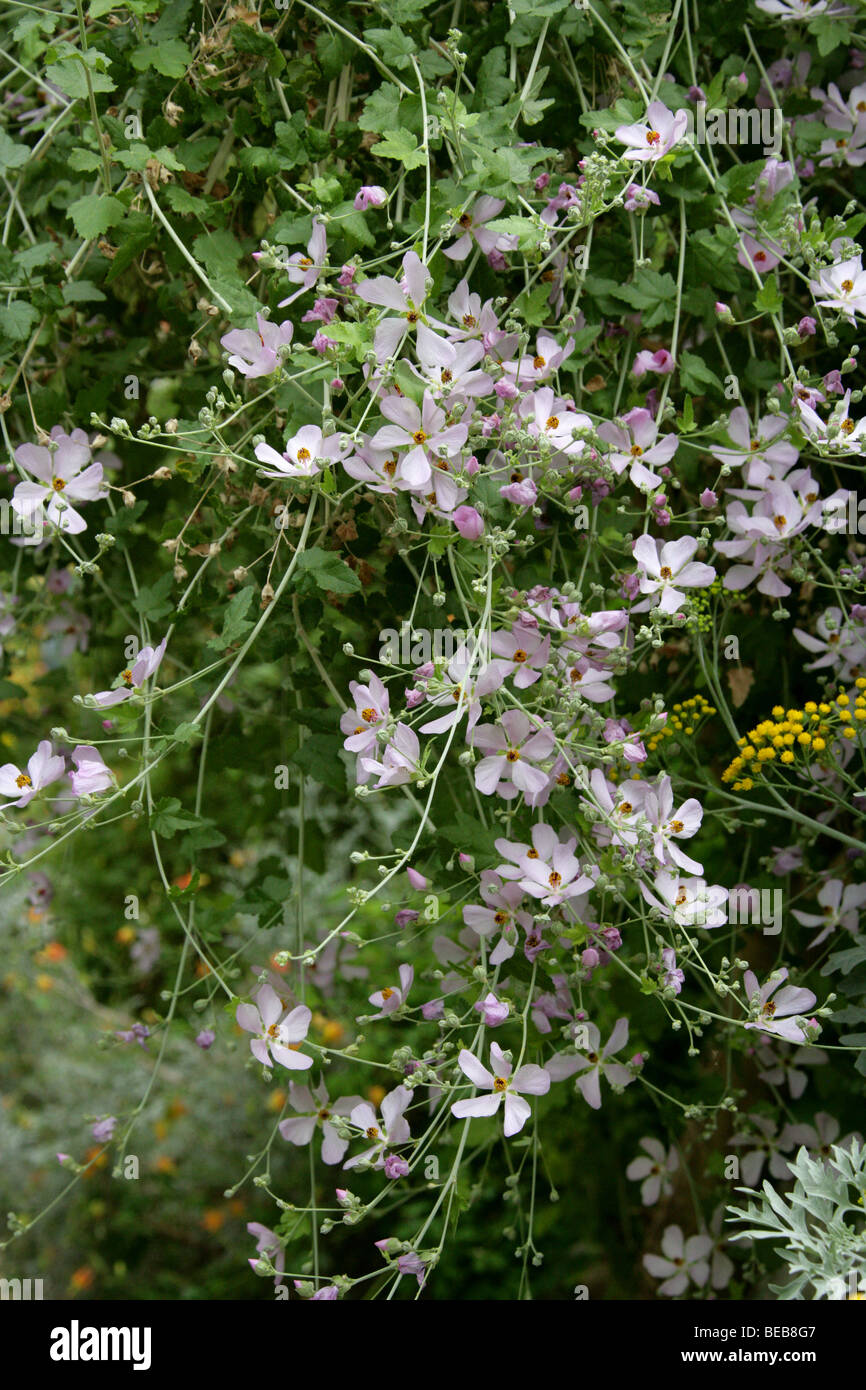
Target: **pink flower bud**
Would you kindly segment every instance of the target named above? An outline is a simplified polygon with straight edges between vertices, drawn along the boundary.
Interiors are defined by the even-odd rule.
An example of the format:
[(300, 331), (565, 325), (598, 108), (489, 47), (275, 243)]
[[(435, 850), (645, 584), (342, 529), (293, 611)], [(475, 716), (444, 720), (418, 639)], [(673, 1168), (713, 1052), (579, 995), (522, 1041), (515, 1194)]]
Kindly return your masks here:
[(470, 506), (462, 505), (452, 513), (452, 519), (458, 531), (463, 538), (469, 540), (476, 540), (484, 533), (484, 521), (476, 509)]

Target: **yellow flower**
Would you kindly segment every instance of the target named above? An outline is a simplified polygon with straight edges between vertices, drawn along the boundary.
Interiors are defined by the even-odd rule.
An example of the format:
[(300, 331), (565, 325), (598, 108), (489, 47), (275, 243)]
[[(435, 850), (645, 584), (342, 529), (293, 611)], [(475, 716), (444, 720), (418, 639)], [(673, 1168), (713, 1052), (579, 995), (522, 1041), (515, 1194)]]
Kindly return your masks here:
[(848, 695), (840, 692), (836, 699), (836, 703), (840, 706), (845, 707), (849, 705), (850, 701)]
[(815, 751), (822, 751), (826, 748), (826, 743), (824, 739), (820, 737), (815, 737), (813, 740), (812, 746)]
[(810, 745), (812, 741), (812, 737), (809, 733), (803, 732), (798, 737), (797, 742), (804, 746)]
[(789, 750), (787, 750), (781, 754), (781, 762), (789, 764), (795, 760), (795, 754)]

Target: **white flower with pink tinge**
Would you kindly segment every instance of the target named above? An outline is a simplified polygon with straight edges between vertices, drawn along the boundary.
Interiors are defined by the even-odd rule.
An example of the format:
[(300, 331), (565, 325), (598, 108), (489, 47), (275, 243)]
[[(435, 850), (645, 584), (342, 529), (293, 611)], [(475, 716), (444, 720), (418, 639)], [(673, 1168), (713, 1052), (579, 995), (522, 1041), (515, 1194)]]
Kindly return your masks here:
[(356, 1106), (363, 1103), (360, 1096), (343, 1097), (331, 1102), (323, 1082), (311, 1090), (308, 1086), (291, 1081), (289, 1085), (289, 1104), (297, 1115), (281, 1121), (278, 1126), (282, 1139), (296, 1146), (305, 1146), (311, 1142), (317, 1129), (321, 1127), (322, 1134), (321, 1157), (324, 1164), (332, 1166), (340, 1162), (346, 1153), (349, 1141), (341, 1137), (330, 1120), (331, 1116), (348, 1117)]
[(522, 689), (536, 683), (549, 659), (550, 647), (550, 635), (542, 637), (536, 628), (523, 627), (518, 621), (509, 631), (499, 630), (494, 633), (491, 640), (491, 649), (497, 659), (493, 663), (503, 677), (513, 676), (515, 689)]
[(379, 363), (395, 356), (406, 334), (423, 320), (422, 306), (426, 298), (431, 279), (429, 271), (413, 250), (404, 255), (402, 264), (403, 278), (397, 281), (388, 276), (375, 276), (364, 281), (356, 288), (359, 298), (370, 304), (394, 311), (398, 317), (388, 317), (380, 321), (375, 331), (374, 348)]
[(726, 924), (727, 914), (724, 904), (728, 901), (728, 890), (719, 885), (708, 886), (702, 878), (686, 879), (676, 872), (664, 869), (657, 873), (654, 883), (658, 898), (641, 882), (639, 886), (642, 895), (650, 905), (656, 907), (679, 927), (700, 927), (707, 930)]
[(404, 963), (399, 966), (399, 975), (400, 983), (399, 987), (387, 986), (368, 997), (370, 1002), (380, 1009), (380, 1013), (371, 1017), (382, 1018), (394, 1013), (402, 1007), (406, 1001), (414, 980), (414, 968), (409, 964)]
[(340, 728), (346, 737), (343, 744), (344, 749), (359, 756), (370, 756), (378, 750), (377, 732), (389, 715), (389, 693), (381, 680), (374, 672), (368, 684), (350, 681), (349, 686), (355, 706), (354, 710), (346, 710), (340, 718)]
[(542, 381), (553, 374), (572, 353), (574, 346), (574, 339), (569, 337), (563, 347), (559, 347), (555, 340), (543, 331), (537, 337), (535, 354), (522, 357), (517, 363), (510, 361), (502, 362), (502, 369), (505, 374), (516, 379), (518, 384), (526, 384)]
[(700, 802), (695, 798), (688, 798), (675, 812), (671, 777), (663, 775), (656, 787), (649, 787), (642, 802), (642, 814), (652, 833), (655, 857), (662, 866), (674, 865), (693, 873), (702, 874), (702, 865), (688, 856), (676, 846), (675, 839), (690, 839), (700, 828), (703, 812)]
[(414, 488), (424, 488), (431, 480), (432, 469), (442, 457), (449, 458), (460, 453), (468, 435), (468, 426), (464, 424), (446, 425), (447, 415), (435, 402), (429, 391), (425, 390), (421, 407), (407, 397), (389, 396), (381, 402), (381, 413), (392, 423), (381, 428), (370, 440), (372, 447), (409, 451), (401, 459), (401, 476)]
[(654, 1205), (661, 1195), (670, 1196), (674, 1190), (669, 1175), (677, 1171), (679, 1167), (679, 1159), (676, 1149), (672, 1146), (668, 1151), (656, 1138), (648, 1137), (639, 1141), (647, 1156), (638, 1156), (626, 1168), (626, 1177), (633, 1181), (641, 1181), (641, 1201), (644, 1206)]
[(91, 450), (85, 432), (75, 429), (70, 436), (55, 426), (51, 432), (52, 448), (26, 443), (14, 450), (15, 461), (37, 481), (20, 481), (15, 489), (11, 503), (12, 510), (28, 524), (36, 525), (42, 516), (53, 526), (70, 534), (79, 534), (87, 529), (87, 523), (72, 504), (91, 501), (107, 495), (103, 482), (103, 463), (98, 461), (91, 462)]
[(564, 1052), (555, 1055), (545, 1066), (553, 1081), (563, 1080), (578, 1073), (577, 1087), (591, 1108), (600, 1109), (602, 1104), (600, 1081), (602, 1074), (614, 1086), (625, 1087), (635, 1078), (624, 1064), (609, 1059), (624, 1047), (628, 1040), (629, 1032), (628, 1019), (622, 1017), (617, 1020), (606, 1045), (600, 1050), (600, 1033), (598, 1027), (592, 1023), (576, 1026), (585, 1029), (586, 1044), (582, 1052)]
[(135, 693), (139, 693), (145, 682), (158, 670), (164, 655), (167, 643), (167, 637), (155, 648), (149, 645), (142, 648), (132, 667), (123, 671), (118, 679), (123, 682), (117, 689), (97, 692), (91, 697), (99, 708), (108, 708), (126, 700)]
[(442, 689), (434, 691), (428, 683), (426, 694), (427, 705), (446, 707), (447, 713), (422, 725), (420, 733), (440, 733), (448, 730), (468, 714), (468, 730), (473, 729), (481, 714), (481, 697), (490, 694), (502, 685), (502, 677), (496, 668), (496, 662), (489, 663), (476, 675), (472, 674), (476, 663), (476, 655), (468, 643), (462, 643), (447, 666)]
[(260, 462), (271, 465), (270, 471), (263, 472), (262, 477), (281, 479), (288, 477), (313, 477), (319, 474), (321, 466), (319, 460), (326, 459), (331, 462), (344, 459), (351, 451), (353, 445), (348, 435), (339, 432), (324, 438), (321, 428), (314, 425), (305, 425), (288, 441), (282, 454), (263, 441), (255, 447), (255, 455)]
[(286, 307), (305, 291), (315, 285), (325, 267), (327, 259), (327, 236), (324, 222), (315, 216), (312, 221), (312, 234), (305, 253), (294, 253), (286, 259), (285, 268), (291, 282), (301, 286), (297, 291), (279, 303), (278, 308)]
[(663, 1256), (648, 1254), (643, 1256), (643, 1266), (653, 1278), (664, 1279), (657, 1292), (675, 1298), (684, 1292), (691, 1281), (700, 1288), (705, 1287), (710, 1277), (709, 1257), (713, 1248), (713, 1241), (710, 1235), (694, 1235), (685, 1240), (681, 1228), (675, 1225), (667, 1227), (662, 1237), (661, 1245)]
[(735, 447), (710, 445), (713, 456), (722, 462), (745, 466), (744, 480), (751, 487), (761, 487), (766, 483), (783, 479), (799, 458), (799, 450), (785, 439), (774, 443), (790, 424), (789, 417), (782, 415), (761, 417), (753, 431), (746, 408), (738, 406), (731, 412), (727, 432)]
[(469, 255), (474, 240), (484, 255), (488, 255), (495, 250), (502, 252), (515, 250), (519, 241), (516, 235), (489, 231), (484, 224), (497, 217), (503, 210), (506, 204), (502, 200), (485, 195), (477, 199), (470, 211), (463, 212), (455, 224), (462, 234), (448, 247), (443, 249), (443, 254), (451, 260), (462, 261)]
[(616, 128), (614, 135), (616, 140), (628, 146), (622, 158), (640, 161), (657, 160), (670, 151), (685, 136), (688, 125), (688, 112), (680, 108), (675, 115), (661, 101), (657, 100), (648, 106), (646, 121), (623, 125)]
[(504, 1100), (504, 1135), (510, 1137), (520, 1132), (531, 1113), (531, 1107), (522, 1095), (544, 1095), (550, 1090), (551, 1078), (545, 1068), (532, 1064), (524, 1064), (512, 1076), (512, 1063), (505, 1056), (498, 1044), (493, 1042), (490, 1049), (491, 1072), (468, 1049), (461, 1049), (458, 1058), (459, 1067), (475, 1087), (491, 1093), (455, 1102), (451, 1107), (451, 1113), (457, 1118), (488, 1117), (497, 1113)]
[(838, 3), (834, 0), (755, 0), (756, 7), (769, 14), (778, 16), (781, 20), (812, 19), (823, 13), (836, 16), (854, 13), (847, 4)]
[(645, 490), (655, 490), (663, 485), (663, 480), (645, 465), (666, 465), (679, 447), (677, 437), (671, 433), (658, 440), (658, 427), (651, 413), (642, 407), (636, 407), (623, 416), (624, 429), (611, 422), (605, 422), (597, 428), (599, 437), (614, 447), (606, 460), (618, 475), (628, 466), (631, 484)]
[(708, 587), (716, 577), (716, 570), (710, 565), (692, 560), (699, 543), (696, 538), (684, 537), (664, 544), (647, 535), (642, 535), (634, 544), (633, 553), (641, 572), (640, 589), (645, 595), (660, 594), (659, 611), (664, 614), (675, 613), (685, 599), (684, 589)]
[(467, 280), (463, 278), (449, 297), (447, 304), (449, 313), (459, 326), (444, 325), (444, 329), (453, 340), (460, 341), (470, 338), (481, 338), (499, 331), (498, 320), (493, 308), (493, 299), (482, 302), (478, 294), (470, 292)]
[(477, 365), (484, 355), (484, 347), (479, 340), (467, 340), (456, 344), (436, 334), (421, 322), (417, 328), (416, 347), (421, 369), (411, 366), (411, 370), (425, 383), (433, 395), (459, 399), (487, 394), (492, 388), (492, 378), (484, 371), (476, 370)]
[(359, 757), (357, 780), (364, 781), (371, 776), (377, 776), (374, 788), (402, 785), (411, 781), (420, 774), (420, 747), (418, 738), (413, 729), (402, 722), (398, 722), (382, 754), (381, 760), (365, 756)]
[(343, 1169), (351, 1169), (362, 1163), (369, 1163), (375, 1168), (382, 1168), (384, 1164), (384, 1152), (387, 1147), (406, 1142), (411, 1136), (410, 1127), (403, 1113), (412, 1101), (412, 1091), (401, 1084), (385, 1096), (380, 1105), (381, 1119), (369, 1102), (362, 1102), (350, 1112), (349, 1123), (371, 1142), (371, 1147), (347, 1160), (343, 1165)]
[[(819, 307), (838, 309), (850, 324), (854, 325), (856, 321), (855, 314), (866, 315), (866, 270), (862, 269), (861, 256), (856, 256), (838, 263), (819, 272), (816, 280), (810, 282), (810, 287)], [(825, 296), (818, 300), (818, 294)]]
[(745, 996), (755, 1016), (754, 1021), (747, 1022), (743, 1027), (775, 1035), (794, 1043), (805, 1043), (808, 1039), (804, 1031), (795, 1021), (795, 1016), (803, 1016), (816, 1004), (816, 995), (803, 987), (787, 986), (779, 988), (788, 977), (788, 969), (781, 968), (770, 975), (762, 987), (752, 971), (746, 971), (744, 978)]
[(220, 344), (230, 352), (228, 364), (247, 378), (252, 379), (271, 374), (275, 371), (280, 361), (280, 348), (291, 343), (294, 325), (289, 319), (278, 325), (267, 320), (260, 313), (256, 315), (257, 330), (232, 329), (220, 339)]
[(255, 1035), (250, 1042), (251, 1052), (266, 1067), (271, 1067), (271, 1059), (290, 1070), (305, 1070), (312, 1066), (313, 1058), (295, 1050), (307, 1035), (312, 1015), (308, 1006), (299, 1005), (282, 1018), (284, 1005), (272, 987), (266, 983), (257, 992), (254, 1003), (241, 1003), (236, 1010), (236, 1019), (242, 1029)]
[(552, 756), (556, 741), (552, 730), (546, 727), (536, 730), (528, 717), (521, 711), (512, 709), (503, 714), (496, 725), (479, 725), (472, 731), (471, 744), (488, 753), (474, 768), (475, 786), (484, 795), (497, 794), (508, 801), (523, 792), (528, 802), (547, 788), (548, 776), (535, 765)]
[(808, 926), (820, 926), (822, 930), (809, 944), (809, 948), (814, 948), (840, 927), (854, 935), (858, 935), (860, 910), (866, 902), (866, 884), (848, 884), (843, 887), (842, 879), (831, 879), (825, 882), (817, 896), (817, 900), (823, 910), (822, 916), (793, 909), (793, 916), (802, 924)]
[(518, 865), (519, 883), (522, 889), (549, 907), (558, 907), (568, 900), (586, 893), (594, 886), (594, 879), (588, 875), (573, 852), (576, 845), (576, 836), (561, 843), (555, 829), (546, 825), (536, 825), (533, 829), (533, 851), (528, 852)]
[(64, 757), (52, 754), (52, 746), (50, 740), (42, 740), (28, 762), (26, 771), (9, 762), (0, 768), (0, 795), (15, 799), (10, 803), (17, 807), (24, 807), (44, 788), (62, 776), (65, 769)]
[(530, 434), (538, 438), (547, 440), (554, 451), (572, 456), (581, 453), (585, 448), (585, 441), (571, 438), (574, 429), (592, 429), (592, 423), (587, 415), (566, 408), (550, 387), (544, 387), (524, 397), (519, 409), (520, 416), (528, 422), (527, 428)]
[(481, 872), (481, 893), (486, 905), (469, 904), (463, 907), (463, 921), (478, 937), (487, 938), (499, 932), (499, 938), (489, 957), (490, 964), (496, 966), (513, 956), (518, 939), (518, 924), (529, 934), (533, 920), (529, 913), (518, 909), (526, 896), (517, 882), (503, 882), (497, 874), (488, 869)]

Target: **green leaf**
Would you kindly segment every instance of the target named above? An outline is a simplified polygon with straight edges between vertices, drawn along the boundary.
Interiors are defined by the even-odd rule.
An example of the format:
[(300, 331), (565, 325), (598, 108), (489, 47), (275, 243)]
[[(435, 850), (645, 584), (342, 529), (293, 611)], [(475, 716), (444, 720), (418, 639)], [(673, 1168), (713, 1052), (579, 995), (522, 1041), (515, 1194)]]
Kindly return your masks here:
[(760, 290), (755, 297), (755, 309), (772, 314), (777, 313), (782, 307), (783, 301), (775, 277), (770, 277), (763, 284)]
[(89, 194), (77, 200), (68, 207), (67, 214), (72, 221), (78, 235), (86, 240), (93, 240), (121, 221), (127, 213), (124, 205), (117, 199), (109, 195), (99, 194)]
[(8, 340), (13, 341), (20, 341), (28, 336), (39, 317), (38, 312), (31, 303), (20, 300), (14, 300), (7, 305), (0, 307), (0, 334)]
[(299, 556), (296, 577), (296, 586), (301, 593), (314, 593), (316, 588), (339, 595), (357, 592), (361, 587), (361, 582), (356, 573), (335, 553), (325, 551), (318, 547), (314, 547)]
[(247, 585), (232, 597), (225, 612), (221, 634), (211, 639), (207, 646), (216, 650), (223, 650), (241, 639), (253, 625), (253, 620), (246, 617), (256, 590), (256, 585)]
[(835, 19), (828, 15), (823, 14), (815, 17), (809, 25), (809, 32), (817, 36), (819, 54), (824, 57), (841, 45), (850, 42), (851, 36), (850, 25), (840, 20)]
[(364, 30), (364, 39), (382, 57), (389, 67), (399, 70), (408, 68), (418, 45), (415, 41), (394, 25), (389, 29), (376, 28)]
[(97, 286), (86, 280), (65, 282), (62, 290), (64, 302), (69, 303), (97, 302), (106, 300), (105, 294)]
[(72, 151), (67, 157), (67, 165), (76, 172), (92, 172), (101, 168), (102, 161), (96, 151), (84, 148), (80, 148)]
[(363, 110), (358, 119), (358, 126), (362, 130), (383, 135), (397, 127), (401, 99), (399, 89), (392, 84), (385, 83), (369, 96), (365, 102)]
[(497, 218), (485, 224), (491, 231), (501, 234), (516, 235), (518, 239), (518, 250), (525, 251), (537, 248), (549, 233), (549, 229), (545, 226), (540, 227), (535, 220), (527, 217), (513, 216), (508, 216), (503, 218)]
[(149, 820), (149, 827), (158, 835), (163, 838), (172, 838), (177, 831), (183, 829), (189, 829), (196, 826), (200, 823), (200, 818), (181, 809), (180, 799), (163, 797), (156, 804)]
[(670, 273), (662, 273), (645, 267), (636, 271), (631, 284), (615, 288), (610, 291), (616, 298), (621, 299), (642, 312), (645, 327), (652, 327), (663, 321), (673, 319), (677, 289), (676, 283)]
[(174, 604), (169, 598), (174, 584), (173, 574), (169, 572), (162, 576), (151, 586), (141, 588), (133, 601), (134, 608), (147, 620), (151, 622), (158, 622), (165, 618), (173, 610)]
[(408, 171), (425, 164), (425, 156), (415, 136), (406, 127), (402, 126), (400, 128), (387, 134), (384, 139), (371, 147), (371, 153), (396, 160), (402, 163)]
[[(80, 55), (76, 57), (66, 58), (59, 62), (48, 66), (45, 70), (45, 77), (66, 95), (74, 99), (88, 99), (88, 88), (84, 58)], [(87, 63), (92, 88), (95, 93), (115, 91), (116, 85), (108, 75), (95, 69), (92, 63)]]
[(702, 358), (696, 354), (685, 351), (680, 355), (679, 369), (680, 379), (684, 388), (695, 395), (701, 395), (705, 393), (705, 388), (710, 385), (714, 386), (721, 392), (724, 386), (719, 378), (711, 369), (707, 367)]
[(132, 54), (132, 65), (138, 71), (147, 71), (152, 69), (164, 76), (175, 79), (184, 77), (192, 62), (192, 57), (186, 44), (179, 39), (173, 38), (164, 40), (156, 45), (139, 47)]
[(0, 175), (11, 169), (19, 167), (26, 163), (30, 156), (30, 149), (25, 145), (14, 142), (5, 131), (0, 130)]

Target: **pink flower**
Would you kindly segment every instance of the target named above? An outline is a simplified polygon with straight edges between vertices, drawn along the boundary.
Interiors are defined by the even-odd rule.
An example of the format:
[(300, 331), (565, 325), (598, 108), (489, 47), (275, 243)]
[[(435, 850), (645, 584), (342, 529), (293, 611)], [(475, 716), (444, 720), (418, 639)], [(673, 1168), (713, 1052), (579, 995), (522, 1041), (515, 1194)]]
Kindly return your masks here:
[(312, 477), (318, 475), (321, 467), (320, 460), (325, 459), (331, 462), (343, 459), (351, 450), (351, 441), (346, 434), (337, 433), (324, 437), (321, 428), (315, 425), (305, 425), (287, 442), (282, 455), (266, 443), (260, 442), (254, 450), (259, 462), (271, 464), (271, 470), (264, 472), (263, 477), (283, 479), (287, 477)]
[(53, 754), (50, 740), (42, 740), (29, 760), (26, 772), (9, 762), (0, 768), (0, 795), (15, 799), (10, 803), (19, 808), (27, 805), (40, 791), (63, 775), (65, 768), (64, 758)]
[(620, 475), (628, 465), (630, 480), (634, 486), (647, 490), (654, 490), (662, 485), (662, 479), (647, 466), (668, 464), (679, 446), (675, 434), (669, 434), (658, 440), (658, 427), (649, 411), (637, 406), (623, 417), (624, 428), (609, 422), (602, 423), (598, 429), (599, 437), (614, 447), (606, 459), (616, 473)]
[(346, 736), (343, 745), (344, 749), (357, 755), (371, 757), (378, 749), (376, 730), (383, 725), (389, 714), (389, 694), (381, 679), (374, 672), (368, 685), (352, 681), (348, 685), (355, 705), (354, 710), (346, 710), (340, 718), (340, 729)]
[(476, 1002), (473, 1007), (482, 1017), (484, 1024), (488, 1027), (495, 1027), (500, 1025), (508, 1018), (510, 1011), (509, 1005), (505, 1002), (497, 999), (494, 993), (488, 992), (485, 998)]
[(221, 338), (221, 345), (230, 352), (229, 364), (249, 379), (272, 374), (280, 363), (279, 348), (291, 343), (294, 325), (289, 319), (279, 325), (272, 323), (257, 312), (257, 331), (233, 329)]
[(534, 764), (544, 761), (552, 755), (555, 747), (555, 735), (547, 726), (537, 731), (523, 711), (511, 709), (501, 715), (497, 725), (477, 725), (471, 734), (471, 745), (486, 751), (487, 755), (476, 764), (474, 771), (475, 785), (483, 795), (497, 794), (509, 801), (523, 791), (529, 805), (547, 786), (548, 776)]
[(392, 396), (385, 398), (381, 404), (382, 414), (393, 423), (383, 427), (372, 437), (372, 447), (410, 451), (401, 460), (402, 475), (412, 488), (423, 489), (430, 481), (433, 467), (437, 467), (443, 458), (448, 459), (459, 453), (468, 438), (467, 424), (446, 425), (446, 414), (435, 402), (429, 391), (425, 390), (421, 409), (409, 398)]
[(385, 189), (376, 185), (370, 186), (362, 185), (355, 196), (353, 204), (354, 208), (359, 211), (364, 211), (369, 207), (381, 208), (387, 201), (387, 194)]
[(306, 1038), (312, 1015), (308, 1006), (299, 1005), (281, 1019), (283, 1004), (270, 984), (265, 984), (257, 992), (254, 1003), (241, 1003), (236, 1010), (236, 1019), (241, 1028), (255, 1035), (250, 1044), (251, 1051), (258, 1061), (268, 1068), (271, 1064), (271, 1059), (290, 1070), (303, 1070), (312, 1066), (313, 1058), (295, 1050), (296, 1046)]
[(617, 140), (629, 147), (623, 157), (627, 159), (640, 161), (657, 160), (667, 153), (684, 137), (688, 124), (688, 112), (680, 108), (675, 115), (660, 101), (656, 100), (648, 106), (646, 122), (623, 125), (616, 128), (614, 135)]
[(85, 520), (71, 504), (91, 501), (107, 495), (103, 483), (103, 462), (91, 462), (91, 451), (86, 434), (77, 428), (69, 435), (56, 426), (51, 430), (51, 447), (23, 444), (16, 449), (14, 455), (17, 463), (38, 481), (34, 482), (21, 482), (16, 486), (11, 503), (12, 510), (30, 525), (38, 525), (42, 517), (58, 529), (73, 534), (79, 534), (87, 529)]
[(662, 1194), (667, 1197), (673, 1194), (673, 1185), (668, 1176), (679, 1169), (679, 1160), (677, 1152), (673, 1145), (667, 1152), (659, 1140), (652, 1138), (642, 1138), (639, 1146), (644, 1149), (649, 1157), (639, 1156), (630, 1163), (626, 1170), (626, 1176), (629, 1180), (642, 1182), (641, 1191), (641, 1199), (644, 1206), (654, 1205)]
[(464, 505), (455, 509), (452, 515), (452, 520), (458, 531), (463, 538), (469, 540), (476, 540), (484, 533), (484, 523), (483, 519), (474, 507)]
[(372, 785), (376, 788), (406, 784), (418, 776), (420, 768), (420, 747), (417, 735), (413, 729), (402, 722), (398, 722), (382, 752), (381, 760), (366, 756), (360, 756), (358, 780), (362, 781), (369, 776), (375, 776), (379, 779)]
[[(285, 1262), (285, 1252), (279, 1237), (272, 1230), (257, 1222), (247, 1223), (247, 1232), (256, 1238), (256, 1248), (259, 1256), (266, 1256), (276, 1272), (274, 1283), (276, 1288), (280, 1285), (284, 1276)], [(249, 1263), (255, 1273), (259, 1273), (258, 1260), (250, 1259)]]
[(650, 205), (660, 206), (659, 196), (651, 189), (641, 187), (635, 184), (630, 184), (627, 190), (623, 206), (627, 211), (644, 213)]
[(462, 214), (456, 224), (461, 233), (457, 240), (442, 251), (445, 256), (455, 261), (464, 261), (469, 254), (474, 240), (485, 255), (495, 251), (510, 251), (516, 249), (519, 240), (516, 235), (498, 234), (487, 230), (484, 224), (497, 217), (505, 207), (504, 201), (485, 195), (477, 199), (471, 210)]
[(108, 708), (126, 700), (134, 693), (139, 693), (145, 682), (158, 670), (164, 655), (168, 638), (164, 638), (157, 648), (148, 645), (142, 648), (132, 667), (122, 672), (118, 678), (122, 683), (119, 687), (108, 691), (97, 692), (91, 697), (99, 708)]
[(492, 1116), (498, 1112), (504, 1099), (504, 1135), (510, 1138), (522, 1129), (531, 1112), (530, 1104), (523, 1099), (523, 1094), (542, 1095), (548, 1092), (551, 1080), (546, 1070), (533, 1064), (522, 1065), (512, 1077), (512, 1064), (505, 1056), (498, 1044), (493, 1042), (490, 1049), (491, 1073), (468, 1049), (461, 1049), (458, 1058), (458, 1063), (465, 1076), (478, 1088), (491, 1094), (454, 1102), (450, 1111), (457, 1119)]
[(794, 1016), (803, 1016), (816, 1002), (816, 995), (803, 987), (786, 986), (780, 990), (775, 999), (771, 998), (788, 977), (787, 968), (781, 968), (770, 975), (763, 986), (759, 986), (757, 978), (752, 971), (747, 971), (744, 976), (745, 996), (753, 1012), (753, 1021), (747, 1022), (743, 1027), (779, 1036), (789, 1042), (802, 1043), (807, 1041), (807, 1035), (794, 1020)]
[(327, 238), (324, 221), (314, 216), (312, 222), (312, 232), (306, 253), (295, 253), (287, 258), (286, 267), (289, 280), (293, 283), (300, 285), (300, 289), (279, 303), (279, 309), (288, 306), (303, 292), (315, 285), (327, 262)]
[(683, 589), (708, 587), (716, 578), (716, 571), (712, 566), (699, 562), (691, 562), (698, 545), (697, 539), (686, 537), (662, 544), (647, 535), (642, 535), (634, 544), (633, 552), (641, 573), (640, 589), (643, 594), (660, 594), (658, 609), (666, 615), (675, 612), (685, 600)]
[(381, 1102), (381, 1120), (369, 1102), (361, 1102), (350, 1112), (349, 1123), (371, 1142), (371, 1147), (347, 1160), (343, 1165), (344, 1169), (350, 1169), (362, 1163), (381, 1169), (385, 1166), (385, 1148), (405, 1142), (410, 1138), (410, 1127), (403, 1114), (412, 1099), (412, 1091), (401, 1085), (392, 1090)]
[(547, 1063), (547, 1070), (554, 1081), (562, 1080), (579, 1072), (577, 1086), (587, 1103), (594, 1109), (602, 1108), (600, 1080), (603, 1073), (611, 1085), (623, 1087), (629, 1084), (634, 1078), (626, 1066), (608, 1059), (622, 1049), (628, 1041), (629, 1029), (627, 1018), (621, 1017), (616, 1023), (608, 1041), (600, 1052), (600, 1032), (595, 1024), (577, 1025), (586, 1029), (587, 1044), (584, 1051), (572, 1053), (565, 1052), (557, 1054)]
[(308, 1086), (290, 1081), (289, 1086), (289, 1103), (296, 1115), (280, 1122), (278, 1127), (283, 1140), (296, 1146), (304, 1146), (310, 1143), (320, 1126), (322, 1133), (321, 1158), (326, 1165), (334, 1165), (342, 1161), (350, 1141), (341, 1137), (334, 1125), (329, 1122), (331, 1115), (348, 1117), (356, 1106), (362, 1102), (360, 1096), (342, 1097), (331, 1103), (323, 1082), (312, 1090)]
[(399, 973), (400, 983), (399, 987), (386, 987), (369, 996), (369, 1001), (382, 1011), (372, 1018), (383, 1018), (396, 1012), (404, 1006), (414, 979), (414, 970), (412, 966), (404, 963), (399, 966)]
[(73, 751), (71, 757), (78, 770), (69, 774), (73, 792), (77, 796), (93, 795), (105, 790), (114, 784), (113, 774), (106, 766), (101, 754), (95, 747), (78, 745)]
[(744, 478), (749, 487), (761, 487), (767, 482), (783, 479), (797, 461), (799, 453), (795, 446), (780, 437), (791, 423), (786, 415), (768, 415), (760, 418), (753, 429), (745, 407), (738, 406), (731, 413), (727, 429), (728, 436), (733, 442), (733, 448), (714, 444), (710, 446), (713, 456), (722, 462), (745, 466)]
[(821, 915), (806, 913), (793, 909), (793, 916), (803, 925), (821, 927), (822, 931), (809, 942), (809, 948), (814, 948), (840, 927), (854, 935), (858, 935), (860, 910), (866, 902), (866, 884), (843, 884), (842, 879), (832, 878), (824, 883), (816, 897), (823, 910)]
[(639, 379), (649, 371), (664, 375), (671, 374), (675, 369), (675, 362), (669, 351), (665, 349), (659, 349), (654, 352), (643, 350), (637, 354), (632, 368), (632, 375)]
[(413, 250), (402, 258), (403, 280), (398, 282), (388, 276), (377, 276), (363, 281), (357, 288), (358, 296), (365, 302), (395, 311), (398, 317), (383, 319), (377, 326), (374, 339), (374, 347), (379, 363), (395, 356), (406, 333), (422, 320), (421, 308), (427, 295), (430, 272)]
[(663, 1256), (649, 1254), (643, 1255), (643, 1265), (652, 1277), (665, 1280), (659, 1287), (659, 1293), (675, 1297), (685, 1292), (691, 1280), (700, 1289), (706, 1285), (710, 1276), (709, 1257), (714, 1246), (710, 1235), (694, 1235), (684, 1241), (682, 1229), (674, 1224), (666, 1228), (661, 1241)]

